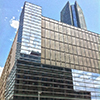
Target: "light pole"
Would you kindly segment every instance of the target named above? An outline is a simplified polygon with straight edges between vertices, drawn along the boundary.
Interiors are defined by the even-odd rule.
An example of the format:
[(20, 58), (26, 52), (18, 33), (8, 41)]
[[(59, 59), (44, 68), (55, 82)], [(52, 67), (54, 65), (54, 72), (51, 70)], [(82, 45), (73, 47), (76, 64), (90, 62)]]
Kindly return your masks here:
[(38, 100), (40, 100), (40, 94), (43, 92), (39, 91), (38, 91)]

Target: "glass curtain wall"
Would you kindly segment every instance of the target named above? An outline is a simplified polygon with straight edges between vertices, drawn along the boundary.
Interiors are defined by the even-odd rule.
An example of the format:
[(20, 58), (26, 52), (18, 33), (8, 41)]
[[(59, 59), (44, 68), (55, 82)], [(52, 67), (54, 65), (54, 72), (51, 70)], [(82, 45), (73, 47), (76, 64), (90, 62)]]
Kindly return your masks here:
[(41, 62), (45, 64), (56, 66), (60, 66), (64, 68), (71, 68), (72, 70), (73, 85), (73, 89), (76, 91), (83, 91), (90, 92), (91, 98), (91, 100), (99, 100), (100, 98), (100, 67), (99, 46), (99, 34), (97, 34), (95, 33), (71, 26), (59, 22), (45, 17), (43, 17), (42, 20), (42, 49)]
[(34, 5), (30, 3), (26, 2), (24, 10), (24, 14), (23, 29), (22, 38), (21, 49), (21, 53), (30, 54), (33, 52), (36, 52), (41, 53), (41, 7)]
[(99, 58), (100, 60), (99, 53), (99, 34), (93, 33), (89, 31), (84, 30), (79, 28), (74, 27), (51, 19), (43, 17), (42, 20), (42, 56), (41, 54), (42, 60), (41, 58), (42, 63), (59, 66), (75, 69), (80, 70), (92, 72), (96, 73), (100, 73), (100, 70), (99, 65), (100, 67)]

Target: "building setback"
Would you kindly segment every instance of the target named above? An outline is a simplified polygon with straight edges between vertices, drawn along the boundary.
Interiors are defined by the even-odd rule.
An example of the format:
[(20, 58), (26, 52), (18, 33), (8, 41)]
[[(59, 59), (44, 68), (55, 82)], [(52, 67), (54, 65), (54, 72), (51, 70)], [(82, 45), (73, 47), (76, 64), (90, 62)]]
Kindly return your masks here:
[(20, 18), (19, 27), (17, 32), (12, 46), (6, 62), (4, 68), (3, 72), (0, 79), (0, 100), (38, 100), (74, 100), (99, 100), (100, 98), (100, 67), (99, 44), (100, 42), (99, 37), (100, 35), (96, 33), (80, 28), (66, 24), (43, 16), (41, 14), (42, 9), (41, 7), (28, 2), (25, 2)]

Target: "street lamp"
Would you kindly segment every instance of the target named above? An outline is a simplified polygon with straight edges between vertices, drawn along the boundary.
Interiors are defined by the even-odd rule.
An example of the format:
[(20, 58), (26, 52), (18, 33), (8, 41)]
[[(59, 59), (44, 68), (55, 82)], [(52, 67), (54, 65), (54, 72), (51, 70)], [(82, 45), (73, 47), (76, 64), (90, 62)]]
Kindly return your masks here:
[(39, 91), (38, 91), (38, 100), (40, 100), (40, 94), (43, 92)]

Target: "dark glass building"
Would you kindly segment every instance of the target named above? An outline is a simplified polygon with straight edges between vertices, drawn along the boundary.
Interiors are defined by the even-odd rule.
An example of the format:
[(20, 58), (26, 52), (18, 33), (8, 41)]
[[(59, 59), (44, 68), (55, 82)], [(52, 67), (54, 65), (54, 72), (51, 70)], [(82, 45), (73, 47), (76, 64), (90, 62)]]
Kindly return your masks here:
[(18, 31), (17, 32), (13, 43), (2, 73), (0, 80), (0, 100), (100, 100), (100, 62), (99, 47), (100, 41), (99, 39), (100, 35), (96, 33), (85, 30), (81, 28), (76, 27), (45, 17), (41, 15), (41, 11), (42, 11), (41, 7), (28, 2), (25, 2), (20, 18), (20, 22)]
[(83, 12), (81, 8), (76, 1), (74, 5), (70, 5), (69, 0), (63, 9), (62, 8), (61, 15), (61, 22), (63, 22), (67, 24), (75, 26), (80, 28), (87, 29), (84, 16)]

